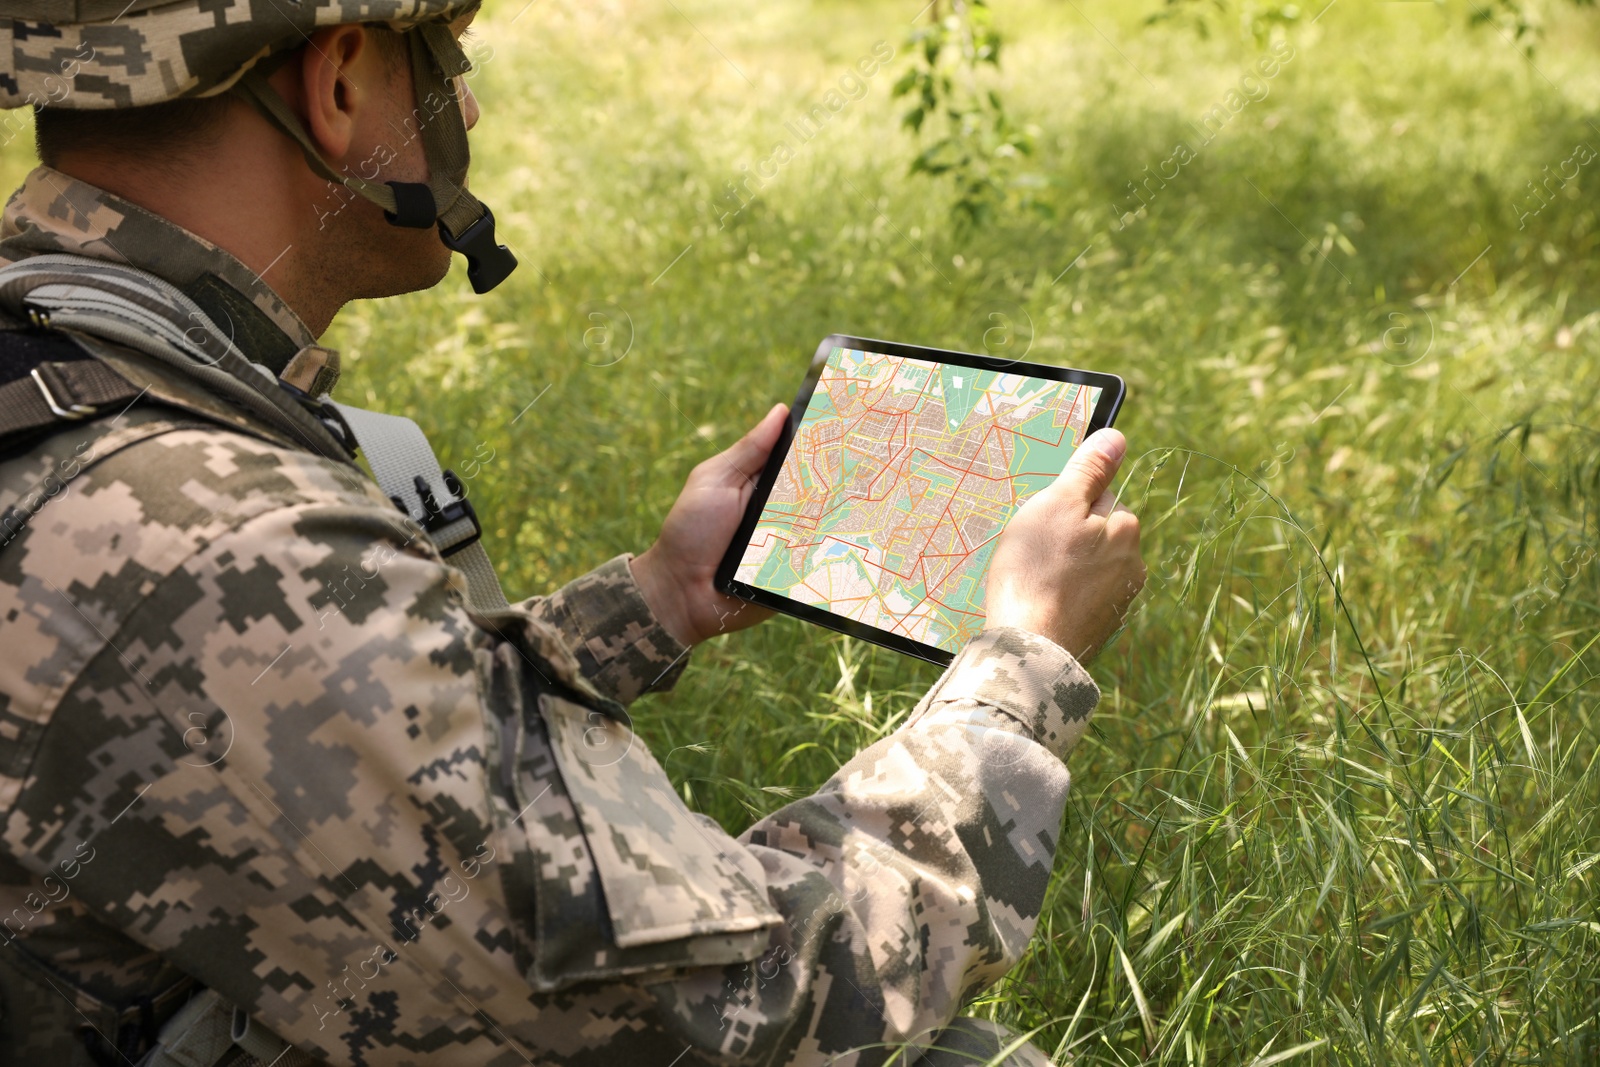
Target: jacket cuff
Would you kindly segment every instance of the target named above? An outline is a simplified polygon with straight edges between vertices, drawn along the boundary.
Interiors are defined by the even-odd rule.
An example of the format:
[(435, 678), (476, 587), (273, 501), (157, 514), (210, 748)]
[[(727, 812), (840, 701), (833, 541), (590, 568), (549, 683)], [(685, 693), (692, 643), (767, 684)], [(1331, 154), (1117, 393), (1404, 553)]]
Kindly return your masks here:
[(690, 650), (669, 634), (651, 612), (629, 566), (632, 554), (623, 554), (570, 582), (549, 596), (526, 601), (522, 606), (561, 632), (577, 658), (582, 675), (603, 695), (625, 705), (646, 692), (671, 690), (687, 664)]
[(986, 630), (969, 642), (926, 696), (916, 720), (946, 704), (962, 702), (992, 707), (1018, 722), (1037, 741), (1063, 760), (1082, 735), (1101, 694), (1093, 680), (1072, 655), (1043, 636), (1012, 627), (998, 627)]

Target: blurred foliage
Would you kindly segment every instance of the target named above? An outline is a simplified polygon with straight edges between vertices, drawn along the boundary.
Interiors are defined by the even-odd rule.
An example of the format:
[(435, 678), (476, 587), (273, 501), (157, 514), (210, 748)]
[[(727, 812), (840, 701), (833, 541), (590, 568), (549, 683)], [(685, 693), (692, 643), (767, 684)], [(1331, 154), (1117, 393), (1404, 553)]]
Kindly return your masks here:
[(1243, 0), (1237, 5), (1231, 0), (1164, 0), (1165, 7), (1146, 17), (1147, 25), (1171, 24), (1190, 28), (1202, 38), (1208, 38), (1221, 26), (1236, 20), (1242, 36), (1254, 40), (1258, 46), (1264, 46), (1270, 38), (1273, 28), (1293, 25), (1303, 17), (1303, 10), (1300, 4)]
[[(1073, 788), (1046, 906), (1024, 960), (972, 1008), (1030, 1031), (1048, 1052), (1084, 1064), (1595, 1064), (1600, 1044), (1600, 629), (1600, 216), (1588, 168), (1527, 211), (1528, 183), (1595, 140), (1587, 102), (1600, 97), (1600, 54), (1584, 33), (1551, 34), (1535, 72), (1513, 45), (1429, 4), (1337, 4), (1320, 19), (1269, 25), (1294, 44), (1294, 56), (1131, 221), (1111, 206), (1261, 59), (1253, 35), (1147, 30), (1155, 2), (1019, 0), (1005, 8), (1005, 65), (974, 64), (1017, 126), (1033, 126), (1040, 213), (997, 195), (981, 227), (952, 222), (949, 186), (907, 173), (903, 97), (878, 83), (812, 139), (725, 225), (708, 203), (876, 42), (904, 32), (910, 13), (891, 3), (685, 6), (697, 32), (669, 7), (546, 0), (515, 22), (487, 15), (475, 181), (525, 265), (513, 282), (478, 300), (457, 275), (430, 294), (351, 307), (335, 327), (350, 401), (414, 413), (446, 458), (496, 453), (473, 484), (489, 547), (513, 595), (537, 593), (651, 538), (686, 473), (795, 388), (818, 339), (835, 330), (980, 351), (998, 313), (1017, 325), (1018, 357), (1120, 372), (1131, 389), (1120, 423), (1132, 445), (1120, 492), (1142, 516), (1150, 583), (1128, 628), (1092, 666), (1104, 695), (1089, 736), (1072, 755)], [(858, 748), (894, 728), (937, 674), (926, 665), (782, 618), (705, 644), (674, 692), (641, 700), (633, 721), (689, 803), (735, 831), (819, 787)]]
[[(547, 0), (514, 22), (487, 15), (475, 181), (526, 266), (513, 282), (478, 300), (456, 276), (430, 294), (352, 307), (335, 327), (350, 401), (413, 412), (448, 458), (497, 452), (473, 484), (490, 550), (514, 595), (541, 592), (614, 554), (647, 546), (686, 473), (795, 388), (818, 339), (835, 330), (980, 351), (999, 313), (1018, 326), (1018, 357), (1120, 372), (1131, 390), (1120, 424), (1132, 442), (1120, 492), (1142, 516), (1150, 583), (1128, 628), (1092, 666), (1104, 695), (1089, 736), (1072, 756), (1073, 789), (1046, 907), (1024, 960), (972, 1009), (1033, 1030), (1045, 1050), (1079, 1064), (1495, 1064), (1600, 1062), (1600, 625), (1600, 213), (1588, 168), (1528, 209), (1528, 184), (1597, 138), (1588, 120), (1600, 77), (1592, 36), (1551, 32), (1535, 72), (1515, 45), (1431, 4), (1337, 4), (1320, 19), (1267, 23), (1295, 54), (1130, 221), (1112, 215), (1129, 182), (1169, 154), (1261, 58), (1253, 35), (1147, 30), (1155, 2), (1020, 0), (1006, 7), (1003, 68), (941, 10), (935, 57), (963, 93), (969, 68), (1033, 137), (1039, 214), (1014, 195), (993, 195), (982, 226), (952, 221), (949, 185), (908, 173), (903, 111), (923, 98), (879, 83), (816, 135), (725, 225), (707, 204), (876, 42), (903, 33), (911, 13), (891, 3), (733, 5), (703, 0), (683, 9)], [(675, 691), (641, 700), (633, 721), (687, 800), (734, 831), (816, 789), (854, 752), (901, 722), (935, 670), (783, 617), (703, 645)], [(940, 82), (921, 137), (952, 133)]]
[(893, 96), (909, 98), (911, 105), (902, 118), (905, 127), (926, 144), (911, 163), (910, 173), (949, 178), (957, 190), (951, 210), (960, 226), (978, 226), (990, 219), (1016, 174), (1018, 159), (1033, 152), (1031, 135), (1010, 121), (998, 91), (984, 82), (983, 68), (999, 68), (1002, 40), (989, 0), (932, 0), (926, 23), (914, 26), (908, 37), (912, 61), (893, 89)]
[[(1311, 12), (1302, 4), (1277, 2), (1273, 0), (1242, 0), (1236, 5), (1233, 0), (1163, 0), (1164, 8), (1148, 17), (1148, 23), (1174, 22), (1190, 26), (1203, 38), (1213, 32), (1213, 21), (1220, 23), (1236, 19), (1244, 34), (1264, 45), (1274, 27), (1294, 24), (1309, 14), (1313, 21), (1336, 0), (1310, 0)], [(1467, 0), (1469, 25), (1490, 26), (1518, 44), (1531, 56), (1544, 29), (1535, 4), (1527, 0)], [(1597, 0), (1565, 0), (1575, 7), (1594, 7)], [(1443, 0), (1430, 0), (1439, 5)]]

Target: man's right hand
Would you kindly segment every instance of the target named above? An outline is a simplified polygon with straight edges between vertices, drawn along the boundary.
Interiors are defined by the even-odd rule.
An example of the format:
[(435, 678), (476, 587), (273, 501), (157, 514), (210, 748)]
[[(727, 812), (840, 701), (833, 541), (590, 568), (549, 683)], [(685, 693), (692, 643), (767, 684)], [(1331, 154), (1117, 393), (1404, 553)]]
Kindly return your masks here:
[(1146, 570), (1139, 553), (1139, 522), (1130, 510), (1115, 502), (1110, 487), (1128, 447), (1124, 435), (1113, 429), (1102, 429), (1084, 440), (1056, 481), (1027, 501), (1000, 534), (987, 584), (987, 626), (1014, 626), (1040, 635), (1058, 644), (1086, 664), (1123, 621), (1128, 608), (1144, 584)]

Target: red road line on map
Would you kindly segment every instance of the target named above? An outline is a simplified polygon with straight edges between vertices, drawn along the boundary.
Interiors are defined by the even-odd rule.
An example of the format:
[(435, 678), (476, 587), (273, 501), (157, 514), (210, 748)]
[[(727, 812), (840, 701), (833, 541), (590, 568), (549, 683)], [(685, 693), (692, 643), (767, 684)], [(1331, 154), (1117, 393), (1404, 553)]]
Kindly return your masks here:
[[(907, 512), (890, 534), (888, 546), (874, 546), (886, 557), (891, 547), (903, 540), (911, 549), (916, 531), (927, 529), (926, 547), (946, 525), (965, 551), (942, 553), (920, 552), (910, 574), (902, 574), (871, 559), (857, 543), (826, 533), (821, 540), (794, 542), (770, 532), (763, 548), (776, 538), (789, 551), (818, 547), (832, 541), (862, 555), (853, 557), (862, 564), (909, 583), (919, 572), (926, 585), (929, 560), (957, 560), (919, 603), (931, 601), (947, 612), (979, 618), (982, 614), (952, 607), (933, 594), (961, 568), (961, 564), (997, 537), (999, 530), (975, 547), (967, 547), (963, 525), (953, 520), (953, 503), (968, 475), (990, 482), (1006, 481), (1014, 484), (1016, 477), (1047, 476), (1048, 472), (1021, 472), (999, 476), (984, 475), (973, 469), (989, 448), (991, 438), (997, 431), (1057, 448), (1064, 441), (1085, 390), (1077, 385), (1061, 435), (1054, 441), (988, 422), (966, 467), (937, 454), (924, 445), (909, 445), (910, 432), (906, 425), (917, 405), (925, 401), (933, 379), (931, 367), (925, 376), (920, 391), (908, 407), (879, 407), (896, 399), (884, 396), (897, 378), (906, 361), (887, 356), (867, 366), (892, 368), (887, 380), (876, 389), (864, 379), (852, 376), (831, 379), (825, 388), (838, 410), (837, 385), (862, 384), (865, 392), (855, 398), (859, 406), (856, 414), (842, 419), (833, 439), (841, 452), (847, 451), (871, 461), (875, 456), (849, 444), (847, 439), (859, 430), (870, 414), (891, 421), (894, 447), (865, 489), (865, 495), (839, 493), (836, 498), (826, 467), (818, 461), (822, 444), (814, 440), (795, 454), (807, 456), (822, 499), (835, 501), (814, 517), (802, 511), (791, 516), (791, 527), (809, 526), (814, 533), (824, 518), (848, 503), (882, 503), (914, 477), (909, 468), (915, 453), (920, 450), (932, 461), (958, 474), (937, 520), (929, 527), (917, 526), (906, 532), (913, 513)], [(887, 606), (881, 587), (868, 594), (833, 601), (830, 576), (827, 602), (842, 605), (878, 600), (880, 614), (899, 623), (913, 614), (899, 615)], [(991, 505), (1002, 508), (1016, 505), (1017, 495), (1013, 490), (1008, 501), (973, 500), (974, 506)], [(881, 497), (873, 495), (885, 474), (899, 475)], [(1005, 438), (996, 436), (993, 443), (1008, 467), (1010, 460)], [(983, 396), (991, 420), (1001, 417), (991, 392)], [(824, 595), (807, 581), (800, 584), (815, 595)], [(798, 461), (794, 481), (800, 486)], [(934, 484), (932, 480), (923, 494), (924, 500)]]

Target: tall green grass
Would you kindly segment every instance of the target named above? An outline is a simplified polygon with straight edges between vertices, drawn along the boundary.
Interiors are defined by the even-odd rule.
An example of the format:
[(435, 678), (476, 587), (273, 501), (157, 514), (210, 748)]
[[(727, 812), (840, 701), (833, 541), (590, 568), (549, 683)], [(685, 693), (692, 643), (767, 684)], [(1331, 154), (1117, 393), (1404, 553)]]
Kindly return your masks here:
[[(888, 87), (901, 66), (909, 21), (921, 5), (540, 0), (492, 7), (481, 28), (478, 186), (526, 267), (498, 293), (476, 300), (460, 277), (430, 294), (350, 308), (330, 339), (346, 353), (350, 401), (410, 411), (432, 432), (446, 465), (474, 458), (488, 544), (512, 593), (529, 595), (614, 555), (644, 548), (688, 468), (789, 396), (816, 341), (832, 330), (976, 349), (1000, 314), (1017, 327), (1010, 353), (1122, 373), (1130, 381), (1124, 497), (1145, 519), (1145, 555), (1153, 577), (1127, 629), (1092, 666), (1105, 694), (1093, 731), (1072, 757), (1075, 789), (1040, 933), (1019, 968), (976, 1006), (1080, 1064), (1406, 1064), (1600, 1063), (1600, 783), (1593, 673), (1600, 664), (1596, 492), (1600, 491), (1596, 162), (1519, 229), (1528, 184), (1585, 143), (1600, 149), (1597, 23), (1551, 5), (1551, 31), (1531, 62), (1491, 29), (1466, 30), (1468, 6), (1340, 3), (1312, 23), (1308, 13), (1286, 29), (1296, 55), (1136, 220), (1113, 225), (1128, 184), (1192, 133), (1257, 56), (1256, 45), (1141, 22), (1158, 5), (1022, 0), (998, 8), (1011, 39), (1000, 86), (1015, 117), (1037, 128), (1014, 198), (989, 229), (958, 235), (946, 188), (904, 176), (912, 146)], [(676, 692), (646, 699), (635, 715), (645, 738), (693, 805), (734, 830), (820, 783), (860, 746), (890, 729), (936, 673), (924, 665), (783, 618), (699, 650)], [(713, 201), (879, 40), (903, 54), (724, 226)]]
[[(1028, 958), (975, 1009), (1036, 1033), (1040, 1046), (1085, 1063), (1600, 1063), (1600, 787), (1595, 768), (1597, 416), (1596, 214), (1588, 170), (1520, 230), (1518, 198), (1583, 142), (1598, 147), (1595, 23), (1563, 14), (1532, 63), (1489, 30), (1467, 31), (1465, 9), (1345, 4), (1287, 29), (1296, 56), (1136, 218), (1117, 230), (1110, 207), (1240, 80), (1255, 44), (1142, 28), (1139, 5), (1018, 3), (1000, 9), (1013, 38), (1001, 88), (1040, 146), (1007, 210), (984, 232), (955, 233), (946, 188), (904, 177), (911, 153), (883, 74), (722, 228), (713, 201), (880, 39), (901, 47), (915, 5), (582, 5), (542, 1), (513, 23), (488, 17), (480, 181), (529, 267), (506, 291), (479, 303), (455, 289), (345, 315), (337, 339), (356, 360), (347, 389), (422, 413), (448, 453), (497, 448), (480, 481), (507, 583), (530, 593), (648, 540), (686, 470), (792, 391), (814, 342), (832, 329), (974, 349), (1001, 315), (1015, 326), (1013, 353), (1125, 374), (1132, 455), (1121, 490), (1144, 517), (1152, 581), (1130, 626), (1093, 668), (1106, 693), (1091, 736), (1072, 758), (1075, 786), (1050, 900)], [(691, 803), (735, 829), (816, 786), (857, 748), (890, 729), (933, 677), (928, 667), (783, 619), (706, 646), (676, 692), (640, 706), (639, 727)]]

